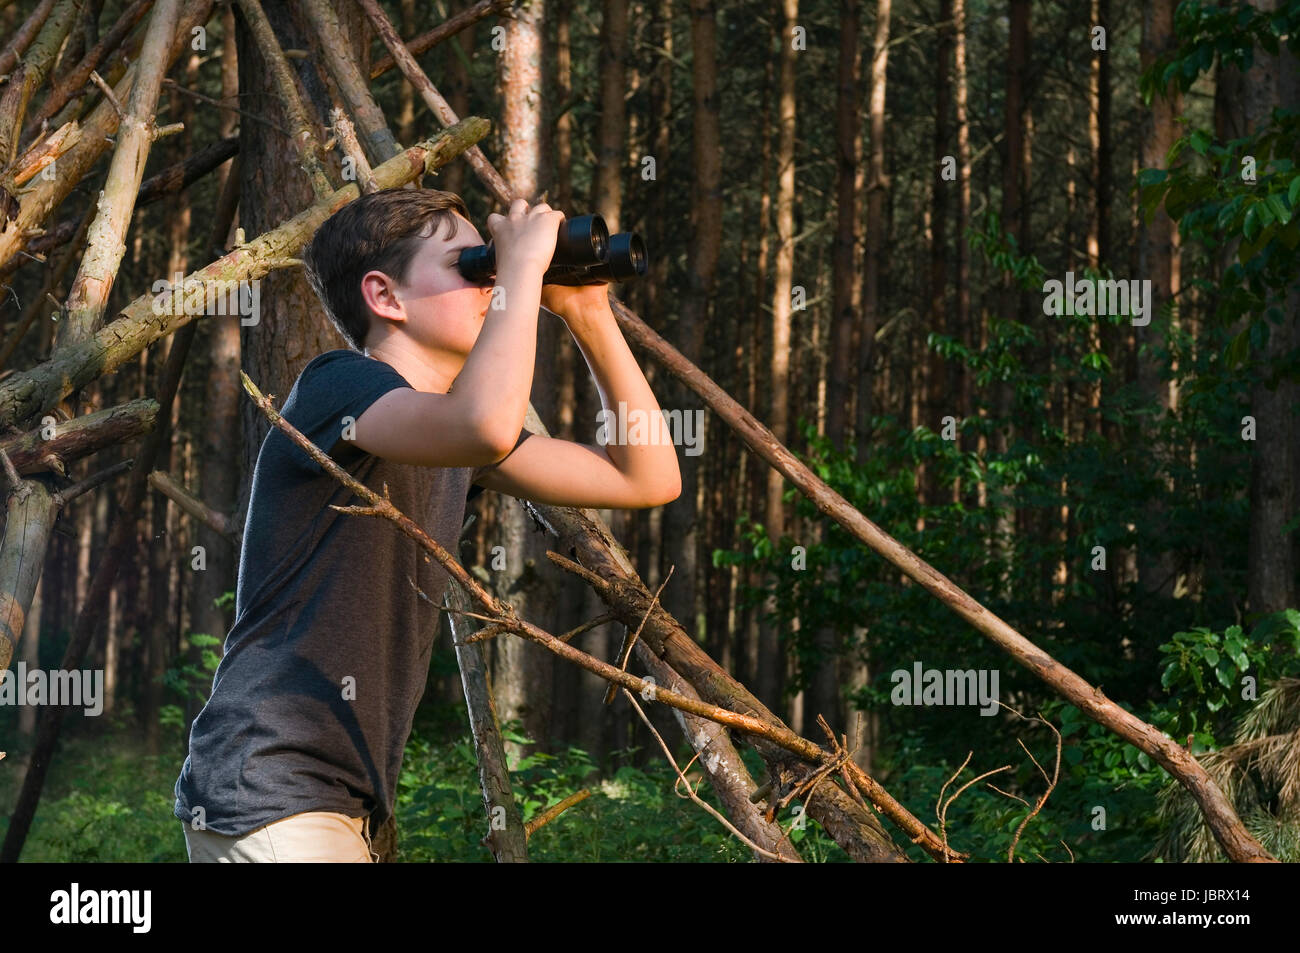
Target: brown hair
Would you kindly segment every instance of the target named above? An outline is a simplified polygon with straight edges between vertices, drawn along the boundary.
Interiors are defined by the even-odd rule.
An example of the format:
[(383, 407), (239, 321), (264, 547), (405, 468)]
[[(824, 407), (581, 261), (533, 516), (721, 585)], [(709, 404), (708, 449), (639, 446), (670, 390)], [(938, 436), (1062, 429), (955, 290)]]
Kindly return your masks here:
[(456, 229), (455, 215), (470, 218), (463, 200), (454, 193), (432, 189), (411, 189), (395, 188), (364, 195), (343, 207), (319, 227), (303, 254), (305, 274), (334, 325), (353, 349), (363, 351), (372, 315), (361, 293), (361, 277), (376, 269), (405, 284), (409, 265), (424, 239), (435, 236), (450, 237)]

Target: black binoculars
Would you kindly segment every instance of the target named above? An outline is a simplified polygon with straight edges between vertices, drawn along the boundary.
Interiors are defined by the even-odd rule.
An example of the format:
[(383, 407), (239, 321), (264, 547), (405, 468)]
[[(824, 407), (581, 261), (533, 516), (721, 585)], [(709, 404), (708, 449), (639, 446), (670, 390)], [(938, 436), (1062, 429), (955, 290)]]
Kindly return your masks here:
[[(602, 216), (591, 214), (566, 219), (560, 224), (553, 258), (543, 277), (543, 284), (577, 285), (625, 281), (644, 275), (648, 268), (648, 257), (644, 241), (638, 234), (627, 232), (610, 235)], [(457, 268), (466, 280), (481, 284), (496, 275), (495, 247), (490, 243), (464, 249), (458, 257)]]

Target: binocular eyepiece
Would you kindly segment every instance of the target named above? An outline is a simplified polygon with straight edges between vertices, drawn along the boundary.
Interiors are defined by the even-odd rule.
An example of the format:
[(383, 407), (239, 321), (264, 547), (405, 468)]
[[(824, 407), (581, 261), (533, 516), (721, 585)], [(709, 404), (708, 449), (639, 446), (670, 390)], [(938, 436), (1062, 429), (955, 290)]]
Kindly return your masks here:
[[(543, 284), (575, 285), (625, 281), (644, 275), (648, 268), (648, 255), (644, 241), (637, 233), (623, 232), (611, 236), (602, 216), (591, 214), (564, 220), (559, 227), (554, 255), (543, 277)], [(465, 249), (458, 256), (457, 267), (464, 278), (481, 284), (496, 275), (495, 247), (490, 243)]]

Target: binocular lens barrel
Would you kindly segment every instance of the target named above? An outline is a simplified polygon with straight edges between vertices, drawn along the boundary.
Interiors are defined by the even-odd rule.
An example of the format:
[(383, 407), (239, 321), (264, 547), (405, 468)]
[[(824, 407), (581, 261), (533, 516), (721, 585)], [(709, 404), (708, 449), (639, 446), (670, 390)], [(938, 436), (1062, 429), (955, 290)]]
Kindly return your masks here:
[(587, 266), (598, 264), (605, 261), (609, 255), (610, 234), (602, 216), (591, 214), (564, 220), (559, 230), (552, 265)]
[(645, 275), (648, 269), (648, 255), (645, 244), (641, 236), (635, 233), (624, 232), (611, 236), (609, 256), (604, 266), (597, 266), (589, 270), (593, 277), (599, 277), (602, 270), (607, 269), (610, 278), (615, 281), (624, 281)]
[[(610, 235), (604, 219), (595, 213), (563, 220), (558, 230), (555, 250), (550, 267), (577, 269), (600, 265), (608, 259), (610, 252)], [(463, 250), (458, 259), (458, 269), (467, 280), (481, 283), (493, 277), (496, 271), (495, 249), (492, 243)]]
[[(611, 236), (602, 217), (594, 213), (564, 220), (559, 227), (553, 258), (543, 278), (543, 283), (576, 285), (603, 282), (625, 281), (645, 275), (648, 269), (648, 255), (644, 240), (636, 233), (622, 232)], [(462, 251), (457, 262), (458, 269), (466, 280), (482, 284), (493, 278), (497, 272), (494, 245), (490, 242), (485, 245), (468, 248)]]

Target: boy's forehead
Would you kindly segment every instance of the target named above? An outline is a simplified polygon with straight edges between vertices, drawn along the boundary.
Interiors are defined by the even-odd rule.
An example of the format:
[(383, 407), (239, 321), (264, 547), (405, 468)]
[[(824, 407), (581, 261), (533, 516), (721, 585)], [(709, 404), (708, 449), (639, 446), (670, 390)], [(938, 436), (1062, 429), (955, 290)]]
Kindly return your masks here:
[(455, 229), (449, 236), (444, 226), (436, 228), (426, 240), (426, 244), (436, 248), (450, 248), (483, 244), (482, 240), (473, 224), (457, 213), (453, 217)]

